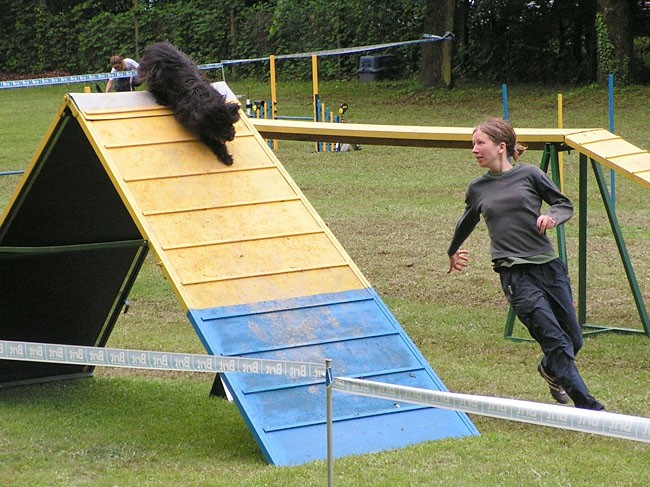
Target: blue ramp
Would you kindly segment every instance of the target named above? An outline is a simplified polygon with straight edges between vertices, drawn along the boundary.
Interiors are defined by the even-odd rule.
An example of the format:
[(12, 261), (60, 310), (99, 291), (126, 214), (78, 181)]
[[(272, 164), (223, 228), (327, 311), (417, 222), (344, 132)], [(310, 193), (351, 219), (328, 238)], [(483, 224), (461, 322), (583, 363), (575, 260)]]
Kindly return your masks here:
[[(308, 297), (238, 306), (189, 311), (188, 315), (208, 352), (219, 355), (323, 363), (326, 358), (332, 359), (334, 376), (360, 378), (432, 390), (447, 390), (373, 289), (363, 289)], [(323, 381), (252, 374), (223, 374), (223, 379), (260, 446), (267, 461), (276, 465), (294, 465), (327, 458), (325, 387)], [(429, 440), (478, 434), (477, 430), (463, 413), (346, 394), (334, 394), (334, 453), (336, 457), (394, 449)]]

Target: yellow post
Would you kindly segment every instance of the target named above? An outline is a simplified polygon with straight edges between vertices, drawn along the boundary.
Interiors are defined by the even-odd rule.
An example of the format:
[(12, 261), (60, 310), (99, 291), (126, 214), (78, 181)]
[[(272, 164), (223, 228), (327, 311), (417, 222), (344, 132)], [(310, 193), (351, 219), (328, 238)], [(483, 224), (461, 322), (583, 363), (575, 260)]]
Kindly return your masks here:
[[(563, 153), (559, 151), (558, 158), (559, 171), (560, 187), (560, 191), (563, 192), (564, 181), (563, 174)], [(562, 98), (562, 94), (558, 94), (558, 128), (563, 128), (563, 111)]]
[(313, 104), (314, 114), (314, 121), (318, 120), (317, 104), (317, 100), (319, 95), (318, 80), (318, 64), (317, 57), (314, 53), (312, 56), (312, 74), (313, 96), (313, 100), (314, 106)]
[(91, 90), (89, 86), (85, 86), (84, 89), (84, 93), (91, 93)]
[[(277, 114), (277, 103), (276, 80), (275, 55), (269, 55), (270, 67), (271, 94), (271, 104), (272, 102), (271, 111), (271, 119), (275, 119)], [(278, 149), (278, 140), (274, 138), (273, 143), (273, 149), (276, 150)]]
[[(316, 54), (312, 54), (312, 73), (313, 95), (313, 104), (314, 122), (318, 121), (319, 114), (318, 111), (318, 101), (319, 97), (318, 78), (318, 63)], [(318, 151), (319, 144), (317, 141), (316, 146), (316, 150)]]

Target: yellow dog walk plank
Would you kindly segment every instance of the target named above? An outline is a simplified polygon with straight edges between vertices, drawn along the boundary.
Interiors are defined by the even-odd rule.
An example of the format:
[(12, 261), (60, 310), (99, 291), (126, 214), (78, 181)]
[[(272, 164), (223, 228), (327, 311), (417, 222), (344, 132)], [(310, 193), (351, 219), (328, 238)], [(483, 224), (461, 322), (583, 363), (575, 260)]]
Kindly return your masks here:
[[(473, 127), (416, 126), (338, 123), (261, 119), (251, 119), (252, 123), (262, 136), (269, 139), (277, 139), (383, 145), (409, 146), (439, 148), (471, 148)], [(522, 128), (517, 130), (518, 140), (531, 149), (543, 149), (546, 143), (563, 143), (567, 134), (583, 131), (587, 129), (554, 129)]]
[[(435, 148), (471, 148), (473, 127), (452, 127), (385, 125), (311, 122), (285, 120), (253, 119), (252, 123), (264, 138), (275, 139), (385, 145), (430, 147)], [(576, 128), (557, 129), (551, 128), (516, 128), (518, 141), (533, 150), (543, 149), (546, 144), (561, 144), (576, 150), (646, 187), (650, 187), (650, 155), (647, 150), (641, 149), (604, 129)]]
[(566, 144), (610, 169), (618, 172), (647, 188), (650, 188), (650, 153), (646, 150), (641, 149), (610, 132), (602, 129), (598, 129), (566, 136)]

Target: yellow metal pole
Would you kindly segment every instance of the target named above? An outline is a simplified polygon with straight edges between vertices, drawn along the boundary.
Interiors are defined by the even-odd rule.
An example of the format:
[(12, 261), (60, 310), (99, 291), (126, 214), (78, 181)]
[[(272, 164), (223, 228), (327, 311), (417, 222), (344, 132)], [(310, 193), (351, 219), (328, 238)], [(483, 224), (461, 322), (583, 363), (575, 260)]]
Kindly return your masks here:
[[(313, 104), (314, 122), (318, 121), (318, 100), (319, 96), (318, 79), (318, 63), (316, 54), (312, 54), (312, 74), (313, 96)], [(316, 150), (318, 153), (319, 144), (320, 143), (316, 142)]]
[[(558, 158), (559, 169), (560, 191), (562, 192), (564, 191), (563, 164), (563, 153), (559, 151)], [(558, 128), (563, 128), (563, 111), (562, 94), (558, 94)]]
[[(271, 94), (271, 119), (275, 119), (277, 114), (277, 101), (276, 78), (275, 55), (269, 55), (270, 67)], [(273, 149), (276, 150), (278, 149), (278, 140), (273, 138)]]
[(312, 74), (313, 94), (313, 98), (314, 106), (313, 104), (314, 114), (314, 121), (318, 121), (317, 100), (319, 95), (318, 80), (318, 64), (317, 57), (314, 53), (312, 56)]

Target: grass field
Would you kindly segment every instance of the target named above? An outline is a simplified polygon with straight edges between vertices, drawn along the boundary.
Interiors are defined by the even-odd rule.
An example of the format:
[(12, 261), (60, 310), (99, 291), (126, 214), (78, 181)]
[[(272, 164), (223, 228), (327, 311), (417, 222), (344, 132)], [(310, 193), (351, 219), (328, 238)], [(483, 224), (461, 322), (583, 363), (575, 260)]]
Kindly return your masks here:
[[(471, 268), (462, 274), (447, 275), (446, 249), (469, 181), (481, 173), (469, 151), (368, 146), (345, 153), (315, 153), (313, 144), (281, 141), (277, 155), (450, 391), (552, 403), (547, 387), (534, 371), (540, 355), (537, 345), (503, 339), (506, 308), (489, 261), (487, 232), (481, 224), (466, 244), (472, 255)], [(99, 368), (92, 379), (0, 390), (0, 479), (7, 486), (221, 486), (298, 486), (327, 484), (327, 470), (324, 461), (286, 469), (267, 466), (235, 405), (209, 396), (212, 376)], [(481, 436), (426, 443), (395, 451), (336, 460), (334, 484), (349, 486), (448, 486), (645, 486), (650, 484), (650, 445), (476, 416), (471, 416)], [(335, 110), (344, 101), (351, 107), (345, 117), (349, 122), (452, 126), (472, 126), (490, 115), (502, 115), (501, 86), (462, 86), (451, 91), (419, 90), (407, 82), (321, 82), (321, 98)], [(650, 338), (641, 334), (609, 334), (589, 336), (577, 362), (593, 394), (613, 412), (650, 417)], [(114, 347), (203, 353), (203, 348), (155, 264), (149, 258), (132, 291), (130, 313), (121, 316), (107, 345)], [(588, 322), (641, 330), (641, 325), (595, 183), (589, 180)], [(25, 169), (49, 127), (65, 92), (83, 90), (77, 86), (0, 91), (0, 172)], [(608, 127), (607, 90), (600, 86), (561, 88), (509, 85), (509, 115), (516, 127), (556, 127), (558, 92), (563, 94), (564, 127)], [(616, 210), (644, 300), (650, 304), (650, 192), (620, 176), (616, 181)], [(642, 149), (650, 149), (650, 87), (617, 88), (615, 102), (615, 132)], [(286, 82), (278, 85), (279, 115), (308, 116), (311, 112), (311, 83)], [(565, 154), (565, 193), (577, 203), (577, 154)], [(577, 283), (577, 222), (576, 218), (566, 226), (571, 278)], [(253, 82), (232, 82), (233, 92), (254, 99), (268, 98), (268, 86)], [(21, 176), (0, 176), (0, 207), (5, 208)], [(542, 153), (530, 151), (522, 159), (537, 164)], [(519, 323), (514, 334), (527, 336)]]

